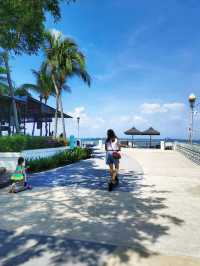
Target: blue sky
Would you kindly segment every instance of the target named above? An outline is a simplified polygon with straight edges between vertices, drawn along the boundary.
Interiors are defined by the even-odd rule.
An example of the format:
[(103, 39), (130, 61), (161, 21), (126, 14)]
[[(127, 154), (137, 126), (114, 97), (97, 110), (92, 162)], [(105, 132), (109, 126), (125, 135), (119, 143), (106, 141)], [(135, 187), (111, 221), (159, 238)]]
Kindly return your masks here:
[[(188, 95), (192, 92), (199, 96), (200, 80), (200, 33), (199, 29), (200, 21), (200, 2), (196, 0), (168, 0), (164, 1), (156, 0), (77, 0), (76, 4), (67, 5), (62, 3), (62, 18), (59, 23), (55, 24), (49, 15), (46, 22), (47, 28), (59, 30), (65, 35), (74, 38), (86, 56), (88, 70), (92, 78), (92, 84), (91, 88), (86, 87), (82, 82), (75, 78), (69, 82), (73, 93), (63, 95), (64, 111), (73, 115), (81, 117), (81, 136), (96, 136), (103, 137), (108, 128), (114, 128), (119, 136), (124, 136), (122, 132), (133, 126), (143, 130), (151, 126), (161, 131), (161, 137), (176, 137), (187, 138), (189, 110), (187, 101)], [(42, 53), (37, 56), (27, 56), (15, 57), (11, 62), (13, 78), (17, 85), (34, 81), (30, 68), (38, 70), (43, 58)], [(66, 122), (68, 135), (76, 133), (76, 119)], [(198, 113), (195, 117), (196, 126), (195, 137), (200, 138), (200, 126)], [(54, 99), (50, 99), (49, 104), (55, 105)]]

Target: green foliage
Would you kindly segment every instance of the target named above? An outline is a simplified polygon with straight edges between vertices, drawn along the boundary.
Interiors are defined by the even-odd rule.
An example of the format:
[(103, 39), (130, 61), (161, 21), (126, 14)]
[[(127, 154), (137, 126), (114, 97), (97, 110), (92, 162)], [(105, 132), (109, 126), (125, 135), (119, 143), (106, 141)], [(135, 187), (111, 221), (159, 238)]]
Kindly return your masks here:
[(66, 87), (69, 78), (75, 76), (81, 78), (89, 87), (91, 83), (91, 79), (86, 69), (86, 62), (85, 57), (81, 51), (80, 51), (78, 46), (75, 41), (69, 38), (63, 38), (62, 34), (56, 35), (51, 32), (46, 32), (44, 46), (44, 50), (46, 57), (46, 63), (45, 63), (50, 71), (54, 76), (56, 80), (56, 84), (58, 88), (60, 94)]
[(46, 148), (51, 148), (64, 146), (64, 142), (61, 140), (53, 140), (52, 138), (35, 136), (36, 137), (30, 136), (19, 135), (16, 135), (12, 136), (1, 136), (0, 139), (0, 152), (19, 152), (23, 150), (35, 149)]
[(55, 96), (55, 92), (53, 83), (50, 75), (46, 68), (48, 67), (42, 63), (40, 70), (39, 71), (33, 70), (32, 71), (33, 75), (34, 74), (36, 80), (36, 84), (23, 84), (21, 87), (21, 89), (27, 90), (31, 90), (39, 94), (40, 98), (45, 100), (46, 103), (50, 95)]
[[(6, 50), (12, 50), (16, 53), (20, 53), (24, 52), (29, 54), (37, 52), (40, 46), (43, 41), (44, 31), (45, 25), (44, 24), (46, 19), (45, 16), (48, 11), (53, 17), (55, 21), (59, 20), (61, 16), (60, 9), (60, 3), (64, 0), (0, 0), (0, 46)], [(65, 0), (67, 3), (75, 1), (73, 0)]]
[(29, 165), (29, 172), (38, 172), (47, 170), (66, 165), (76, 162), (80, 160), (86, 159), (91, 157), (91, 151), (90, 149), (74, 148), (76, 149), (65, 151), (66, 152), (59, 153), (53, 156), (45, 158), (40, 158), (32, 160), (30, 160), (26, 163)]
[[(61, 95), (63, 91), (70, 91), (67, 84), (70, 77), (75, 76), (80, 78), (86, 83), (90, 86), (91, 79), (89, 75), (86, 70), (86, 64), (84, 55), (82, 54), (77, 45), (72, 39), (66, 38), (60, 33), (54, 34), (56, 33), (50, 32), (46, 32), (45, 40), (43, 49), (45, 54), (46, 59), (44, 63), (47, 67), (47, 69), (51, 76), (54, 84), (54, 88), (56, 93), (56, 99), (57, 107), (56, 105), (57, 112), (60, 105), (61, 117), (63, 117), (63, 107)], [(64, 119), (62, 119), (63, 131), (63, 135), (65, 139), (66, 137)], [(56, 126), (55, 131), (55, 136), (57, 133)], [(56, 123), (58, 121), (55, 116)]]
[(15, 96), (30, 96), (31, 98), (31, 93), (28, 93), (30, 92), (26, 89), (21, 87), (17, 88), (15, 88), (14, 93)]
[(0, 66), (0, 74), (6, 74), (7, 73), (5, 68), (2, 66)]
[(3, 65), (1, 55), (0, 53), (0, 95), (8, 95), (9, 88), (8, 87), (6, 75), (6, 70), (4, 66)]

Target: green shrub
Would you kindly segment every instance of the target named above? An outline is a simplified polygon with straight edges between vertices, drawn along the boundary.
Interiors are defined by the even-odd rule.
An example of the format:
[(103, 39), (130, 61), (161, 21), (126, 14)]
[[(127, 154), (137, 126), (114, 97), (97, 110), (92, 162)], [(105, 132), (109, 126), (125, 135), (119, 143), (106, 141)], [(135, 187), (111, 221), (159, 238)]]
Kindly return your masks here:
[(12, 136), (1, 136), (0, 139), (0, 152), (19, 152), (23, 150), (35, 149), (46, 148), (51, 148), (64, 146), (64, 144), (63, 140), (59, 139), (56, 140), (49, 137), (44, 137), (24, 135), (14, 135)]
[(82, 148), (75, 148), (75, 149), (62, 152), (54, 155), (50, 157), (45, 158), (41, 158), (30, 160), (26, 163), (29, 165), (29, 172), (33, 173), (47, 170), (66, 165), (76, 162), (80, 160), (87, 159), (91, 157), (91, 155), (92, 151), (90, 149)]

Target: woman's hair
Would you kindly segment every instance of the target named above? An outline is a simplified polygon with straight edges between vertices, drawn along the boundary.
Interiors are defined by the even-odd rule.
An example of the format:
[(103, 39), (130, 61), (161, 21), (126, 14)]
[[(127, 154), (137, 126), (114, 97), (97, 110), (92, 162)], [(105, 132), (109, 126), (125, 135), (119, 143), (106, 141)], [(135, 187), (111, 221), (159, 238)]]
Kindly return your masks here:
[(24, 158), (23, 157), (19, 157), (18, 160), (18, 165), (20, 165), (24, 162)]
[(112, 141), (113, 142), (117, 137), (114, 131), (115, 130), (109, 129), (107, 132), (107, 137), (106, 142)]

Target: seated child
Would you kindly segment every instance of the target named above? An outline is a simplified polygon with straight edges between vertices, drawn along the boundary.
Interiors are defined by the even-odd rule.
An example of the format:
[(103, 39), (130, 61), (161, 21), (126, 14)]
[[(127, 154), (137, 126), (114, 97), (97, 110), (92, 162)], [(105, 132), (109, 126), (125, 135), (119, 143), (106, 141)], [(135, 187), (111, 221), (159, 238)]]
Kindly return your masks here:
[(25, 165), (25, 161), (23, 157), (19, 157), (18, 159), (18, 163), (15, 171), (13, 175), (11, 176), (12, 184), (9, 192), (16, 192), (17, 186), (18, 188), (21, 187), (22, 189), (25, 188), (30, 189), (31, 187), (31, 186), (27, 184), (26, 172)]

